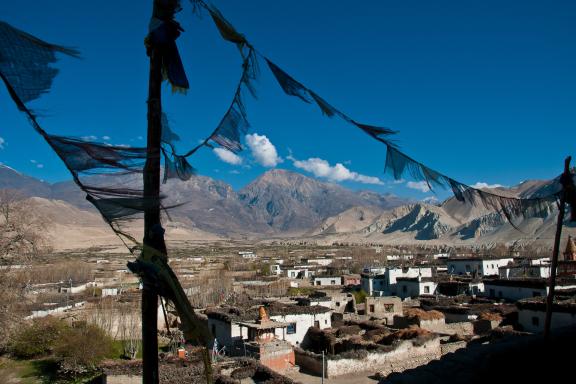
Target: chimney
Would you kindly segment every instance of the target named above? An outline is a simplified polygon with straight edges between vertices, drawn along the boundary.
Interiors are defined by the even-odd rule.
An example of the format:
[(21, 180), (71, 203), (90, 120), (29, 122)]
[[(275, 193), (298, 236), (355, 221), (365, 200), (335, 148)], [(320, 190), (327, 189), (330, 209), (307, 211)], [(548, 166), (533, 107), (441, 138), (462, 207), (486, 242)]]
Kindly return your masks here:
[(566, 245), (566, 249), (564, 253), (564, 260), (576, 261), (576, 244), (574, 243), (574, 239), (570, 236), (569, 235)]
[(261, 324), (270, 321), (270, 319), (264, 307), (265, 306), (260, 306), (259, 309), (259, 315), (257, 321), (257, 323)]

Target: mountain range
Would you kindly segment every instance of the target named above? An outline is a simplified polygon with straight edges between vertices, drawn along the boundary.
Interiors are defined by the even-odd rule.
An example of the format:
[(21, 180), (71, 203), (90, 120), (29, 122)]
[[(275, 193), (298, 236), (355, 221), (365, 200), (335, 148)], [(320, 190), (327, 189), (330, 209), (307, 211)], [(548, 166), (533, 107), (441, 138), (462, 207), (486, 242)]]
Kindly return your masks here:
[[(517, 223), (517, 230), (500, 216), (481, 207), (462, 203), (453, 198), (437, 204), (416, 201), (389, 194), (381, 194), (371, 191), (354, 191), (335, 184), (322, 182), (291, 171), (274, 169), (265, 173), (237, 192), (228, 184), (208, 177), (196, 176), (187, 181), (171, 180), (162, 186), (166, 206), (178, 205), (170, 214), (170, 219), (165, 222), (168, 240), (197, 241), (233, 238), (263, 239), (296, 238), (327, 245), (336, 242), (363, 243), (410, 244), (423, 242), (431, 244), (490, 243), (521, 241), (551, 243), (558, 213), (552, 209), (547, 217), (527, 219)], [(117, 245), (118, 241), (103, 222), (98, 213), (85, 199), (84, 195), (72, 181), (50, 184), (20, 173), (8, 167), (0, 165), (0, 188), (14, 189), (29, 198), (35, 213), (43, 215), (49, 223), (48, 232), (56, 248), (86, 248), (92, 246)], [(496, 192), (505, 196), (533, 197), (548, 194), (557, 187), (557, 181), (527, 181), (511, 188), (497, 188)], [(134, 222), (129, 230), (141, 237), (140, 223)], [(141, 180), (128, 179), (123, 183), (139, 185)], [(576, 235), (574, 226), (568, 226), (567, 231)]]

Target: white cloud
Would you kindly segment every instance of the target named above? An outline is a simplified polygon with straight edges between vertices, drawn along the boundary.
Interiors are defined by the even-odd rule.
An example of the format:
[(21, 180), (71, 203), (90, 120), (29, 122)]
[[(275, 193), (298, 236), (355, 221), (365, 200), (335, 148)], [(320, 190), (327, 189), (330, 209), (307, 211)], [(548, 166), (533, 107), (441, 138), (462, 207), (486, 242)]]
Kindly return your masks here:
[(430, 189), (428, 184), (424, 181), (417, 182), (409, 181), (406, 185), (408, 186), (406, 187), (413, 189), (418, 190), (422, 192), (428, 192)]
[(239, 165), (242, 164), (243, 160), (241, 157), (228, 150), (224, 148), (214, 148), (213, 150), (216, 155), (217, 155), (219, 159), (229, 164), (235, 165)]
[(110, 136), (103, 136), (102, 139), (106, 141), (110, 140), (111, 139)]
[(0, 137), (0, 149), (4, 149), (4, 147), (5, 143), (6, 143), (4, 138)]
[(351, 171), (342, 164), (341, 163), (331, 166), (328, 161), (318, 158), (310, 158), (306, 160), (297, 160), (292, 157), (289, 158), (293, 161), (293, 165), (297, 168), (305, 170), (313, 174), (317, 177), (325, 178), (331, 181), (339, 182), (344, 181), (355, 181), (366, 184), (373, 184), (382, 185), (384, 184), (379, 178), (360, 174), (356, 172)]
[(40, 169), (44, 168), (44, 164), (40, 163), (37, 161), (33, 159), (31, 159), (30, 162), (36, 166), (36, 167)]
[(483, 182), (478, 182), (471, 186), (472, 187), (477, 189), (488, 188), (486, 189), (491, 189), (500, 187), (504, 187), (502, 185), (498, 184), (490, 184)]
[(236, 175), (241, 174), (241, 172), (237, 170), (233, 170), (229, 171), (230, 174), (234, 174)]
[(93, 135), (89, 135), (87, 136), (83, 136), (80, 138), (86, 141), (94, 141), (98, 140), (98, 137)]
[(251, 151), (252, 155), (256, 161), (256, 162), (265, 167), (274, 167), (283, 161), (278, 155), (276, 148), (265, 135), (259, 135), (255, 133), (253, 134), (249, 134), (245, 136), (246, 142)]

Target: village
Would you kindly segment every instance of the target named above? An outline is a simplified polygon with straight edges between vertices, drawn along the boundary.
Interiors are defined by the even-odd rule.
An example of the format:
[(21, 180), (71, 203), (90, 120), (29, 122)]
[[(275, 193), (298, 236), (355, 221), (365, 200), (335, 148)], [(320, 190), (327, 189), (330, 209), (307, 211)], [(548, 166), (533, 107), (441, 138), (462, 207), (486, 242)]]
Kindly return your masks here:
[[(194, 251), (174, 250), (170, 262), (196, 312), (215, 338), (211, 358), (219, 374), (232, 380), (245, 370), (254, 375), (258, 370), (245, 368), (249, 362), (288, 382), (314, 383), (320, 380), (337, 383), (339, 379), (353, 383), (385, 382), (395, 374), (427, 365), (457, 351), (498, 341), (505, 335), (521, 338), (544, 331), (546, 309), (547, 281), (550, 274), (550, 258), (514, 247), (499, 252), (444, 249), (393, 248), (378, 246), (320, 246), (291, 244), (272, 244), (255, 246), (214, 244), (197, 247)], [(30, 322), (53, 317), (71, 324), (82, 322), (94, 324), (123, 346), (125, 360), (105, 363), (102, 368), (107, 374), (107, 383), (140, 383), (138, 367), (133, 365), (141, 347), (140, 280), (127, 269), (125, 256), (84, 252), (53, 263), (52, 273), (40, 273), (26, 287), (26, 297), (19, 309)], [(560, 258), (551, 327), (557, 329), (576, 325), (576, 245), (570, 237)], [(197, 359), (196, 347), (184, 342), (181, 331), (181, 321), (171, 302), (161, 300), (158, 310), (158, 333), (161, 356), (172, 364)]]

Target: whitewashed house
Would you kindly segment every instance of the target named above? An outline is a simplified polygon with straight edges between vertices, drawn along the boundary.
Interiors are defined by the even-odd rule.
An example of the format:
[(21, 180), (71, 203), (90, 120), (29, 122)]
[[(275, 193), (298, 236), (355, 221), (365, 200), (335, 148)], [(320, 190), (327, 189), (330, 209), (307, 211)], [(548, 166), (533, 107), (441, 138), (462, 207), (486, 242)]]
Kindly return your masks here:
[(306, 266), (293, 266), (289, 267), (286, 267), (285, 271), (288, 278), (295, 279), (304, 279), (309, 278), (313, 275), (312, 274), (311, 270)]
[(371, 296), (393, 296), (398, 295), (397, 282), (397, 278), (404, 277), (413, 278), (420, 277), (427, 278), (432, 277), (432, 267), (404, 267), (406, 268), (395, 267), (387, 268), (365, 268), (361, 276), (361, 288)]
[(437, 285), (438, 285), (435, 281), (430, 278), (414, 277), (416, 278), (402, 277), (397, 277), (397, 296), (402, 299), (409, 298), (416, 298), (422, 295), (433, 295), (436, 293)]
[[(271, 320), (283, 323), (287, 323), (287, 327), (283, 328), (279, 328), (275, 330), (275, 335), (278, 339), (288, 341), (294, 346), (298, 346), (303, 342), (310, 327), (317, 327), (323, 329), (331, 327), (331, 309), (323, 306), (311, 306), (283, 305), (276, 303), (266, 308)], [(247, 310), (228, 307), (230, 308), (216, 308), (207, 310), (206, 314), (208, 318), (208, 325), (214, 336), (218, 341), (219, 345), (224, 345), (229, 350), (236, 348), (248, 339), (248, 330), (242, 326), (243, 322), (254, 319), (256, 315), (256, 311), (253, 307)]]
[(342, 280), (343, 280), (341, 276), (316, 276), (318, 277), (314, 277), (313, 284), (315, 286), (341, 286), (342, 284)]
[[(546, 314), (546, 303), (544, 298), (539, 298), (535, 299), (525, 299), (520, 301), (516, 304), (518, 308), (518, 323), (524, 331), (535, 333), (540, 333), (544, 331), (545, 318)], [(551, 329), (556, 329), (566, 327), (576, 327), (576, 300), (573, 298), (566, 300), (561, 300), (555, 299), (554, 304), (552, 308)]]
[[(511, 301), (515, 301), (535, 297), (545, 297), (548, 292), (547, 279), (496, 279), (494, 280), (484, 280), (484, 296), (497, 299), (502, 299)], [(576, 288), (576, 284), (567, 284), (559, 282), (556, 287), (557, 291)]]
[(256, 259), (257, 256), (256, 255), (253, 251), (240, 251), (239, 250), (238, 255), (245, 259)]
[(471, 275), (475, 274), (478, 276), (499, 276), (499, 268), (508, 265), (509, 263), (513, 263), (513, 258), (509, 257), (505, 258), (493, 258), (471, 257), (469, 258), (455, 258), (447, 260), (447, 270), (449, 274), (462, 275)]
[(537, 264), (535, 265), (514, 265), (504, 266), (499, 268), (499, 277), (504, 279), (511, 278), (549, 278), (550, 274), (550, 266), (543, 264)]

